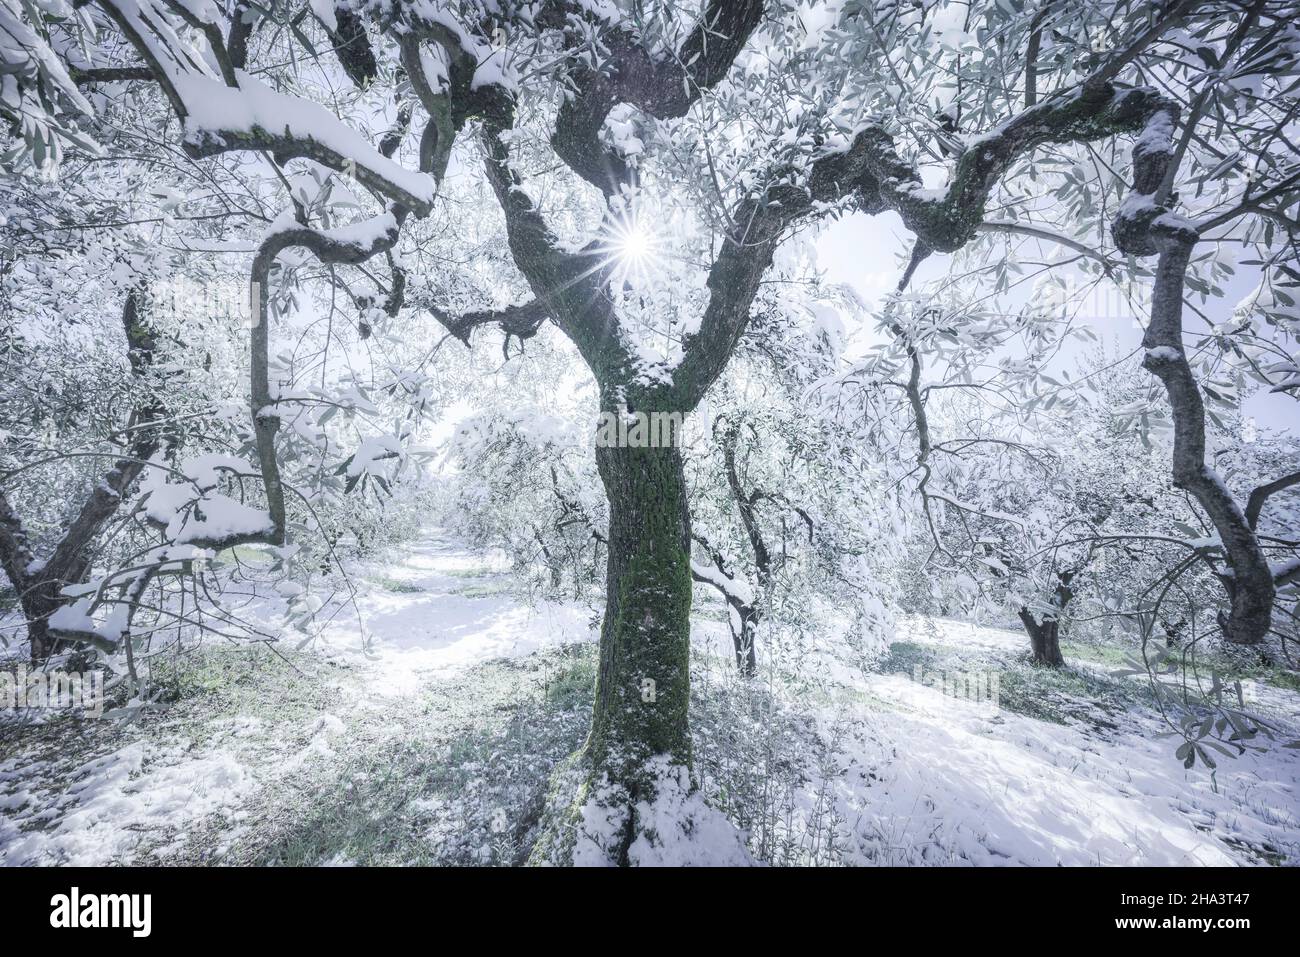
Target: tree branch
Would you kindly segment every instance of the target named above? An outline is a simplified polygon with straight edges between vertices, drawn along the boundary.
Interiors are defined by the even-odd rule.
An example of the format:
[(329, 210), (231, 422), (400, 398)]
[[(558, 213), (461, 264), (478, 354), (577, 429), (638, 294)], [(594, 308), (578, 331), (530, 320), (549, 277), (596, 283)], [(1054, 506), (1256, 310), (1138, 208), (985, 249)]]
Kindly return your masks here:
[[(431, 208), (436, 185), (432, 178), (410, 172), (378, 152), (328, 110), (317, 103), (273, 91), (243, 72), (237, 74), (224, 51), (224, 38), (205, 29), (222, 65), (223, 79), (216, 79), (202, 57), (185, 43), (154, 4), (145, 0), (95, 0), (131, 43), (169, 99), (177, 116), (185, 123), (184, 150), (193, 158), (203, 158), (237, 150), (269, 151), (282, 161), (305, 157), (337, 170), (347, 170), (361, 183), (424, 216)], [(168, 8), (185, 10), (176, 0), (168, 0)]]
[(875, 205), (897, 211), (910, 231), (933, 250), (952, 253), (969, 243), (984, 220), (987, 200), (994, 186), (1015, 161), (1041, 145), (1090, 141), (1141, 129), (1164, 101), (1158, 92), (1148, 87), (1117, 89), (1108, 83), (1097, 85), (1083, 84), (1067, 92), (1056, 94), (1024, 110), (989, 133), (972, 140), (959, 159), (942, 195), (925, 189), (918, 170), (899, 156), (891, 135), (880, 125), (871, 125), (858, 134), (866, 140), (867, 170), (876, 183)]
[(502, 136), (514, 119), (512, 113), (488, 117), (483, 124), (484, 159), (487, 176), (505, 217), (509, 245), (513, 258), (548, 315), (574, 343), (601, 384), (630, 381), (636, 365), (625, 344), (617, 315), (604, 289), (612, 264), (591, 245), (576, 254), (562, 249), (541, 214), (522, 187), (522, 181), (510, 164), (509, 152)]
[(1300, 483), (1300, 472), (1296, 472), (1255, 488), (1249, 496), (1245, 512), (1245, 516), (1250, 528), (1255, 531), (1262, 510), (1268, 498), (1277, 493)]
[(110, 67), (80, 68), (73, 66), (68, 71), (72, 79), (79, 85), (128, 81), (151, 81), (155, 75), (148, 66), (132, 66)]
[(977, 228), (981, 232), (1014, 234), (1058, 244), (1096, 261), (1102, 265), (1108, 275), (1114, 268), (1114, 263), (1102, 253), (1082, 242), (1049, 230), (1015, 222), (997, 221), (985, 221)]
[(472, 331), (479, 326), (497, 324), (508, 337), (513, 336), (523, 340), (533, 337), (544, 322), (550, 317), (544, 305), (535, 299), (521, 305), (512, 305), (496, 310), (477, 310), (454, 317), (432, 304), (425, 306), (449, 332), (468, 347)]
[(1231, 613), (1220, 617), (1220, 625), (1230, 640), (1245, 644), (1258, 642), (1268, 633), (1275, 590), (1270, 568), (1245, 514), (1217, 474), (1205, 462), (1204, 406), (1198, 385), (1182, 346), (1182, 316), (1185, 273), (1198, 235), (1187, 223), (1170, 217), (1160, 217), (1149, 227), (1150, 241), (1159, 251), (1153, 295), (1151, 320), (1143, 340), (1146, 351), (1142, 364), (1165, 385), (1174, 419), (1173, 485), (1191, 492), (1212, 520), (1234, 574), (1230, 582)]
[(326, 26), (337, 59), (351, 81), (359, 88), (364, 89), (378, 76), (378, 65), (363, 21), (344, 4), (336, 3), (334, 8), (335, 24), (333, 30)]
[[(551, 142), (556, 153), (578, 175), (610, 196), (631, 178), (625, 159), (602, 143), (599, 135), (611, 110), (622, 102), (632, 104), (655, 119), (682, 117), (702, 93), (722, 81), (763, 16), (763, 0), (710, 0), (700, 19), (674, 56), (657, 59), (646, 49), (638, 35), (627, 28), (603, 22), (596, 34), (598, 66), (579, 65), (568, 73), (576, 93), (561, 105)], [(563, 3), (550, 11), (549, 22), (563, 23), (562, 14), (578, 13), (579, 5)]]
[[(270, 544), (283, 545), (286, 529), (284, 489), (275, 448), (275, 437), (279, 427), (279, 416), (269, 384), (269, 278), (271, 267), (279, 253), (292, 247), (306, 248), (325, 264), (358, 264), (381, 252), (392, 249), (398, 240), (405, 211), (399, 208), (378, 216), (368, 233), (347, 227), (336, 230), (320, 230), (302, 226), (275, 230), (263, 240), (252, 263), (250, 285), (252, 303), (255, 311), (253, 328), (250, 337), (250, 396), (257, 451), (272, 528), (265, 540)], [(229, 547), (233, 542), (207, 543), (204, 547)]]
[[(115, 513), (123, 499), (161, 443), (161, 435), (157, 425), (165, 410), (157, 401), (142, 401), (134, 409), (128, 429), (133, 437), (129, 450), (98, 482), (42, 569), (42, 576), (57, 580), (61, 584), (79, 581), (81, 569), (89, 562), (88, 547), (105, 521)], [(127, 296), (122, 315), (122, 323), (128, 345), (128, 356), (135, 378), (142, 380), (152, 365), (156, 347), (155, 334), (144, 315), (144, 291), (134, 288)], [(137, 394), (148, 394), (146, 383), (139, 381)]]
[(736, 457), (740, 425), (720, 417), (715, 423), (715, 434), (723, 453), (725, 476), (738, 510), (743, 528), (750, 543), (760, 588), (765, 588), (770, 579), (771, 571), (770, 554), (761, 534), (754, 506), (756, 499), (744, 492), (739, 475)]
[(742, 199), (730, 217), (739, 231), (726, 235), (708, 276), (709, 299), (697, 333), (683, 341), (683, 357), (672, 377), (676, 408), (692, 410), (724, 368), (749, 321), (750, 309), (762, 278), (787, 227), (818, 210), (852, 197), (869, 213), (882, 212), (878, 184), (871, 171), (873, 134), (863, 129), (846, 149), (825, 153), (813, 162), (803, 184), (792, 183), (793, 175), (772, 175), (765, 190)]

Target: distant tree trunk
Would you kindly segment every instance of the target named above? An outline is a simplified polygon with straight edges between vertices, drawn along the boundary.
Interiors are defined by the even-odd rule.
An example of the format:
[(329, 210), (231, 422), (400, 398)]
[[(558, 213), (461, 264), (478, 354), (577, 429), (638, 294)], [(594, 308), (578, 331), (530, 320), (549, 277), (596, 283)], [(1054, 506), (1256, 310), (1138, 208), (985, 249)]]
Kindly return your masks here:
[(1032, 613), (1028, 609), (1021, 607), (1019, 615), (1030, 637), (1033, 664), (1055, 668), (1063, 666), (1064, 661), (1059, 644), (1059, 618), (1044, 618), (1041, 623), (1036, 621)]
[(1052, 600), (1055, 611), (1044, 616), (1040, 622), (1028, 608), (1020, 607), (1019, 616), (1030, 638), (1033, 664), (1054, 668), (1062, 667), (1065, 663), (1059, 644), (1060, 617), (1073, 595), (1070, 584), (1075, 574), (1070, 571), (1057, 573), (1059, 581)]
[(654, 783), (641, 780), (649, 759), (665, 755), (676, 765), (690, 765), (690, 740), (688, 727), (690, 610), (691, 606), (690, 527), (687, 493), (680, 450), (676, 447), (597, 447), (597, 463), (610, 505), (608, 544), (607, 599), (601, 637), (596, 694), (587, 754), (594, 769), (607, 773), (611, 781), (628, 789), (634, 808), (637, 796)]
[(548, 547), (540, 529), (534, 526), (534, 537), (538, 544), (543, 557), (543, 561), (548, 570), (551, 590), (557, 591), (562, 587), (564, 563), (563, 556), (553, 551)]
[(733, 641), (738, 669), (743, 677), (753, 677), (757, 672), (755, 642), (756, 632), (760, 616), (759, 608), (750, 606), (739, 613), (741, 628), (737, 631), (733, 631)]
[[(735, 588), (725, 586), (712, 570), (701, 571), (693, 563), (691, 573), (694, 580), (711, 586), (719, 592), (727, 609), (729, 630), (732, 637), (737, 669), (743, 677), (753, 677), (757, 671), (755, 639), (762, 612), (757, 600), (753, 598), (746, 599)], [(702, 546), (720, 575), (725, 579), (734, 579), (721, 552), (702, 535), (693, 534), (693, 539)]]
[[(743, 488), (737, 458), (738, 439), (742, 424), (720, 416), (714, 423), (714, 435), (723, 453), (724, 473), (750, 547), (757, 588), (749, 597), (734, 589), (723, 587), (713, 575), (691, 572), (696, 580), (711, 584), (720, 591), (728, 609), (729, 623), (738, 671), (746, 678), (757, 674), (756, 641), (757, 631), (763, 614), (763, 605), (769, 599), (773, 572), (773, 562), (759, 524), (756, 506), (760, 500), (767, 499), (797, 511), (809, 524), (810, 543), (813, 526), (805, 511), (785, 502), (783, 497), (757, 489), (747, 494)], [(706, 551), (719, 572), (727, 578), (734, 578), (722, 553), (699, 534), (695, 539)]]
[[(741, 423), (727, 422), (719, 431), (718, 438), (723, 450), (726, 477), (752, 550), (759, 596), (767, 593), (771, 579), (771, 559), (758, 522), (755, 505), (761, 493), (747, 495), (742, 487), (736, 455)], [(762, 598), (756, 598), (754, 602), (743, 604), (737, 611), (741, 627), (733, 632), (738, 667), (742, 675), (749, 676), (756, 674), (755, 638), (760, 616), (758, 603)]]

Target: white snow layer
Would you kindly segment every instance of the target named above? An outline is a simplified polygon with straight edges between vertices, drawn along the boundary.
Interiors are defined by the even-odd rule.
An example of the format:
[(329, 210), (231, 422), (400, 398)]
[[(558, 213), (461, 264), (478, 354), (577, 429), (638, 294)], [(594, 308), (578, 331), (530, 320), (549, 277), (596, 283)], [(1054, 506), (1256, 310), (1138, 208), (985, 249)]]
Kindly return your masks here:
[[(1080, 723), (1055, 724), (959, 698), (900, 674), (863, 674), (844, 668), (835, 694), (817, 706), (816, 721), (851, 731), (837, 739), (836, 767), (806, 785), (799, 812), (812, 817), (830, 796), (846, 864), (1235, 865), (1261, 862), (1260, 851), (1294, 860), (1300, 855), (1300, 754), (1277, 743), (1221, 762), (1213, 778), (1199, 766), (1185, 772), (1153, 717), (1131, 712), (1111, 731), (1100, 734)], [(280, 750), (269, 768), (242, 757), (242, 726), (261, 719), (239, 718), (202, 746), (142, 739), (56, 775), (20, 755), (0, 763), (0, 864), (49, 863), (101, 864), (136, 859), (143, 848), (167, 849), (188, 826), (216, 819), (238, 827), (243, 805), (265, 779), (307, 762), (339, 760), (349, 738), (342, 719), (322, 712), (298, 730), (296, 749)], [(339, 616), (319, 641), (322, 654), (351, 659), (363, 681), (360, 720), (389, 721), (386, 703), (472, 664), (595, 637), (588, 609), (555, 603), (529, 609), (509, 590), (505, 557), (477, 555), (435, 536), (406, 548), (402, 560), (369, 571), (403, 587), (366, 587), (358, 597), (363, 629)], [(663, 761), (656, 800), (633, 809), (642, 827), (628, 854), (638, 864), (748, 863), (742, 834), (689, 787), (685, 771)], [(995, 655), (1025, 650), (1023, 634), (940, 620), (903, 622), (898, 639)], [(581, 863), (607, 863), (629, 810), (609, 792), (587, 801), (576, 859)], [(1293, 729), (1300, 721), (1300, 698), (1269, 686), (1268, 713)], [(696, 641), (730, 654), (715, 621), (697, 621)]]

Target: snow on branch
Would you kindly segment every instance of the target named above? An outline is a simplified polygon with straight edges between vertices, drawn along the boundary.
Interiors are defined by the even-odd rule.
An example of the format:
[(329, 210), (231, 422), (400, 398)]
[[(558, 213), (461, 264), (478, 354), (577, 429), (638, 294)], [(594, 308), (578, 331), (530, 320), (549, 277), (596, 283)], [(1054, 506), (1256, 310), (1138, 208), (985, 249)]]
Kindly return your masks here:
[(351, 224), (325, 229), (302, 225), (293, 216), (292, 211), (287, 211), (274, 221), (263, 240), (258, 257), (274, 256), (291, 247), (297, 246), (309, 249), (321, 262), (333, 264), (358, 264), (385, 250), (392, 248), (398, 240), (402, 216), (401, 211), (390, 209), (381, 214)]
[(868, 209), (894, 209), (923, 244), (936, 251), (953, 252), (968, 244), (982, 225), (990, 191), (1014, 163), (1038, 146), (1096, 140), (1142, 129), (1151, 117), (1166, 108), (1167, 102), (1156, 90), (1146, 87), (1118, 88), (1110, 84), (1084, 84), (1041, 101), (966, 144), (946, 187), (940, 191), (924, 188), (919, 171), (898, 154), (892, 137), (881, 125), (870, 125), (857, 135), (868, 139), (867, 166), (875, 187), (863, 182)]
[(357, 131), (343, 123), (325, 107), (307, 100), (275, 92), (242, 71), (237, 71), (238, 86), (230, 87), (213, 78), (190, 73), (173, 82), (184, 111), (186, 152), (200, 158), (234, 150), (269, 150), (282, 159), (307, 158), (334, 169), (350, 172), (359, 182), (412, 209), (419, 216), (430, 211), (438, 184), (432, 175), (407, 169), (382, 154)]
[(248, 463), (230, 456), (204, 455), (181, 464), (179, 482), (164, 478), (148, 481), (137, 506), (138, 512), (149, 524), (163, 531), (168, 541), (174, 545), (217, 550), (251, 542), (265, 541), (274, 531), (272, 516), (265, 510), (253, 508), (216, 491), (223, 472), (244, 478), (250, 475)]
[[(185, 128), (184, 149), (196, 159), (236, 150), (267, 150), (282, 159), (307, 158), (337, 170), (347, 171), (362, 183), (424, 216), (431, 209), (437, 182), (427, 173), (408, 170), (382, 154), (360, 134), (324, 107), (303, 98), (278, 93), (245, 72), (223, 65), (221, 78), (215, 75), (202, 55), (181, 38), (168, 16), (154, 0), (96, 0), (136, 49), (163, 88)], [(219, 62), (229, 63), (218, 30), (208, 35)], [(180, 4), (165, 4), (172, 11)]]
[(43, 84), (48, 91), (61, 97), (73, 111), (86, 115), (93, 114), (92, 107), (80, 92), (58, 58), (40, 35), (25, 22), (19, 4), (13, 0), (0, 0), (0, 35), (5, 39), (0, 44), (0, 64), (3, 68), (4, 83), (0, 90), (0, 107), (17, 111), (23, 91), (17, 79)]
[(215, 76), (205, 58), (181, 37), (161, 4), (148, 0), (97, 0), (99, 6), (124, 35), (151, 69), (154, 77), (161, 85), (179, 116), (186, 116), (185, 105), (175, 87), (175, 80), (187, 74), (203, 76)]
[(62, 597), (69, 600), (50, 614), (47, 623), (48, 631), (59, 639), (80, 642), (110, 654), (126, 648), (129, 669), (134, 670), (132, 648), (125, 639), (130, 637), (133, 620), (148, 586), (160, 575), (186, 573), (197, 562), (205, 562), (211, 553), (196, 545), (170, 545), (151, 549), (135, 564), (90, 581), (65, 588)]
[(712, 585), (722, 594), (729, 604), (737, 605), (747, 608), (755, 601), (754, 591), (747, 582), (737, 577), (730, 576), (720, 569), (702, 562), (691, 560), (691, 574), (695, 580)]
[[(46, 40), (27, 18), (36, 16), (35, 8), (15, 0), (0, 0), (0, 117), (25, 144), (25, 150), (9, 151), (8, 158), (22, 152), (31, 157), (37, 167), (60, 162), (65, 142), (92, 154), (98, 153), (98, 145), (75, 125), (83, 118), (93, 115), (93, 109)], [(53, 15), (71, 15), (71, 8), (57, 1), (44, 6)]]

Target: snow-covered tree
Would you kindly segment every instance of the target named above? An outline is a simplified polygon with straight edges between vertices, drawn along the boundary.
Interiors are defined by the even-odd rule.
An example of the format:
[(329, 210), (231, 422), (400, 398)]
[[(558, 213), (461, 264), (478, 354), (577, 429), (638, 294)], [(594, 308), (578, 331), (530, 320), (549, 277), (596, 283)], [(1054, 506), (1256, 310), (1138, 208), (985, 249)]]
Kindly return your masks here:
[[(1095, 4), (911, 2), (797, 4), (759, 0), (635, 3), (576, 0), (253, 4), (244, 0), (109, 0), (36, 6), (0, 0), (5, 181), (24, 207), (4, 222), (22, 241), (14, 279), (40, 308), (62, 310), (83, 291), (41, 288), (40, 275), (107, 261), (96, 232), (117, 243), (96, 322), (123, 313), (132, 373), (165, 394), (95, 424), (96, 456), (123, 426), (140, 446), (89, 492), (93, 522), (48, 522), (76, 561), (40, 559), (19, 510), (3, 503), (0, 561), (19, 592), (44, 595), (32, 633), (133, 651), (132, 620), (158, 576), (238, 545), (266, 548), (287, 571), (304, 544), (326, 555), (353, 521), (348, 495), (382, 499), (423, 460), (421, 420), (454, 400), (429, 373), (448, 354), (431, 329), (471, 346), (491, 328), (503, 362), (557, 331), (585, 368), (547, 381), (591, 390), (552, 431), (544, 394), (483, 403), (459, 435), (458, 462), (466, 523), (522, 554), (530, 538), (555, 569), (588, 561), (578, 542), (595, 542), (605, 562), (600, 658), (590, 736), (561, 777), (536, 860), (657, 862), (694, 843), (724, 858), (741, 856), (740, 840), (703, 805), (692, 778), (689, 651), (693, 580), (709, 582), (732, 608), (739, 661), (746, 671), (783, 574), (804, 568), (874, 589), (862, 541), (908, 524), (927, 533), (939, 568), (989, 594), (1039, 572), (1004, 559), (1015, 509), (1058, 494), (1065, 500), (1028, 536), (1052, 555), (1056, 615), (1076, 588), (1079, 556), (1057, 541), (1078, 520), (1102, 528), (1118, 503), (1087, 503), (1065, 456), (1046, 464), (1042, 413), (1078, 400), (1045, 369), (1070, 323), (988, 301), (1010, 293), (1027, 260), (1048, 250), (1038, 276), (1145, 292), (1142, 364), (1159, 384), (1130, 415), (1170, 410), (1169, 475), (1207, 525), (1197, 560), (1224, 591), (1217, 625), (1229, 643), (1255, 647), (1274, 637), (1278, 589), (1295, 586), (1294, 535), (1277, 527), (1295, 470), (1233, 482), (1233, 448), (1211, 449), (1216, 414), (1245, 377), (1282, 393), (1297, 389), (1294, 290), (1299, 162), (1291, 135), (1299, 45), (1294, 4), (1277, 0), (1111, 0)], [(787, 260), (804, 234), (847, 212), (898, 218), (913, 250), (878, 318), (884, 345), (847, 370), (769, 327), (825, 303)], [(182, 309), (140, 303), (177, 272), (235, 288), (246, 326), (206, 304), (192, 330)], [(128, 497), (141, 548), (91, 570), (84, 551)], [(553, 437), (595, 412), (594, 462), (605, 502), (593, 501), (574, 442)], [(1220, 301), (1233, 260), (1259, 274), (1259, 289), (1233, 312)], [(950, 391), (991, 407), (963, 421), (934, 398)], [(186, 399), (200, 407), (181, 451), (166, 445)], [(94, 169), (109, 156), (120, 171), (63, 185), (70, 163)], [(512, 471), (528, 493), (492, 515)], [(923, 289), (922, 270), (950, 265), (948, 289)], [(688, 455), (684, 438), (699, 426), (710, 450)], [(159, 331), (179, 366), (156, 362)], [(756, 408), (764, 383), (780, 401)], [(40, 447), (22, 433), (16, 455)], [(1194, 308), (1208, 328), (1186, 328)]]

